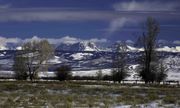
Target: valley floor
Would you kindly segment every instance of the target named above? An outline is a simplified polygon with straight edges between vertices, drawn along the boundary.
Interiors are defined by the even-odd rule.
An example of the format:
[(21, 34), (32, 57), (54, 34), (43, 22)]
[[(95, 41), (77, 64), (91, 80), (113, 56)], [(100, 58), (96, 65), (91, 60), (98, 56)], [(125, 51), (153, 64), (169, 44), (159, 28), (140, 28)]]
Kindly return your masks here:
[(38, 82), (16, 81), (8, 82), (10, 81), (0, 81), (0, 107), (3, 108), (19, 107), (24, 108), (30, 107), (33, 108), (61, 108), (70, 108), (74, 107), (81, 108), (87, 108), (91, 107), (102, 108), (132, 108), (136, 107), (149, 108), (155, 108), (160, 107), (162, 108), (167, 107), (176, 108), (180, 107), (180, 87), (169, 85), (135, 85), (131, 84), (125, 85), (116, 84), (103, 82), (85, 82), (81, 81), (71, 82), (67, 81), (63, 82), (53, 81), (55, 82)]

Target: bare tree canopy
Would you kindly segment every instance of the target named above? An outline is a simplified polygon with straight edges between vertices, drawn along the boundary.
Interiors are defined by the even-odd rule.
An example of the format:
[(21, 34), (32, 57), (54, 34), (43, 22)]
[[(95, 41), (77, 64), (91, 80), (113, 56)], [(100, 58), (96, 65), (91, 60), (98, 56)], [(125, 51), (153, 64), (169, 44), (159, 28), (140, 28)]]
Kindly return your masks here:
[(113, 60), (113, 64), (112, 75), (113, 81), (118, 81), (119, 83), (124, 79), (126, 78), (128, 74), (127, 73), (127, 46), (125, 42), (121, 42), (121, 43), (117, 45), (115, 53), (115, 56)]
[(23, 55), (27, 58), (26, 61), (26, 65), (28, 69), (29, 75), (29, 77), (31, 81), (35, 78), (36, 78), (37, 73), (43, 68), (49, 66), (46, 63), (48, 59), (52, 57), (54, 53), (52, 45), (51, 46), (47, 40), (42, 40), (40, 41), (33, 41), (25, 43), (22, 48), (25, 55)]
[(159, 31), (160, 31), (160, 27), (158, 23), (154, 18), (150, 17), (148, 17), (145, 25), (145, 29), (146, 31), (142, 33), (142, 36), (138, 39), (140, 43), (143, 47), (144, 48), (144, 52), (141, 55), (139, 59), (140, 67), (139, 65), (140, 76), (146, 83), (151, 82), (157, 81), (158, 79), (162, 79), (157, 76), (158, 74), (158, 70), (160, 65), (159, 64), (159, 60), (158, 54), (156, 50), (157, 45), (156, 43)]

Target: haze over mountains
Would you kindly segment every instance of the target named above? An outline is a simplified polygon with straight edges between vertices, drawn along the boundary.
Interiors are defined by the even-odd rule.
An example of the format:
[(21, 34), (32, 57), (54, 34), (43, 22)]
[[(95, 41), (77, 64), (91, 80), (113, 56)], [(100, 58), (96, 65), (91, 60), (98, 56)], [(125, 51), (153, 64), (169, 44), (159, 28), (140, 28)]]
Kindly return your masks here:
[[(115, 46), (121, 41), (114, 42), (116, 43), (111, 42), (111, 43), (104, 39), (94, 39), (84, 40), (75, 38), (68, 36), (65, 37), (60, 39), (47, 39), (55, 48), (56, 50), (65, 51), (113, 51)], [(24, 42), (35, 40), (38, 41), (43, 39), (36, 36), (33, 37), (28, 39), (26, 39), (22, 40), (17, 38), (9, 39), (1, 39), (2, 41), (0, 45), (0, 50), (21, 50), (21, 46), (22, 46)], [(170, 42), (163, 40), (159, 40), (158, 43), (157, 48), (158, 46), (157, 51), (174, 52), (180, 52), (180, 41), (176, 41)], [(128, 51), (132, 52), (137, 51), (143, 51), (143, 47), (142, 49), (139, 45), (138, 48), (135, 43), (137, 43), (130, 40), (127, 40), (126, 42), (128, 47)], [(2, 36), (1, 38), (3, 38)]]

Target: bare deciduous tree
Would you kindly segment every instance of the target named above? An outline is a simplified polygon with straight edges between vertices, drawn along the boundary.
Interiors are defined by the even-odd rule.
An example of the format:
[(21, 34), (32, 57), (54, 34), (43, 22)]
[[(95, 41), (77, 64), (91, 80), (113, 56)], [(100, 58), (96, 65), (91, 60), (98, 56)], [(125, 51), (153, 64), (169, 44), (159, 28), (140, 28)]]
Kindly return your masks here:
[(140, 44), (143, 46), (144, 50), (141, 55), (139, 59), (140, 64), (139, 69), (140, 69), (139, 72), (140, 77), (145, 81), (145, 83), (153, 82), (161, 79), (159, 77), (158, 75), (159, 63), (160, 58), (159, 60), (158, 54), (156, 50), (157, 45), (156, 42), (160, 28), (158, 23), (154, 18), (150, 17), (148, 17), (145, 28), (146, 28), (146, 30), (139, 39)]
[(24, 55), (26, 58), (26, 65), (28, 69), (28, 74), (31, 81), (35, 78), (36, 78), (37, 74), (41, 69), (42, 67), (47, 66), (49, 66), (46, 63), (49, 58), (53, 56), (54, 53), (52, 45), (51, 46), (47, 40), (42, 40), (40, 41), (33, 41), (25, 43), (22, 48), (24, 53)]
[(159, 63), (158, 68), (156, 81), (159, 83), (164, 80), (167, 76), (167, 73), (168, 69), (163, 60), (160, 60)]
[(128, 76), (127, 71), (127, 67), (128, 69), (127, 64), (127, 46), (125, 42), (121, 42), (121, 43), (117, 45), (115, 53), (115, 56), (113, 60), (113, 68), (111, 74), (112, 74), (112, 78), (114, 82), (117, 81), (120, 83), (120, 82)]

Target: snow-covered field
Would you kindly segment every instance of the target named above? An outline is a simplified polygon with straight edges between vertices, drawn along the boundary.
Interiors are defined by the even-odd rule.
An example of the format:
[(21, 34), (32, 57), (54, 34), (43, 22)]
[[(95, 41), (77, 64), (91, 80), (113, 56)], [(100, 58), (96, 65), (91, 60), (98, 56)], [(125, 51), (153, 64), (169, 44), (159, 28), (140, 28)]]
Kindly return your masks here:
[[(86, 43), (86, 45), (85, 45), (81, 43), (80, 46), (80, 52), (57, 52), (57, 54), (49, 60), (48, 59), (47, 64), (50, 64), (50, 69), (51, 71), (47, 72), (41, 72), (39, 73), (39, 77), (53, 77), (56, 75), (52, 71), (56, 68), (62, 65), (67, 63), (67, 64), (71, 65), (73, 70), (72, 73), (73, 76), (96, 76), (97, 72), (101, 69), (103, 75), (110, 75), (111, 73), (112, 61), (112, 57), (114, 53), (104, 52), (98, 52), (99, 50), (96, 46)], [(163, 57), (164, 61), (163, 62), (165, 66), (166, 64), (167, 70), (167, 74), (168, 76), (166, 80), (176, 80), (180, 81), (180, 55), (178, 52), (180, 48), (180, 47), (176, 46), (177, 47), (169, 47), (165, 46), (156, 50), (163, 51), (167, 51)], [(0, 77), (13, 76), (12, 68), (13, 62), (14, 64), (13, 57), (14, 52), (8, 51), (2, 51), (0, 54), (0, 62), (1, 68), (0, 73)], [(130, 80), (139, 80), (138, 73), (136, 72), (137, 62), (135, 60), (139, 53), (136, 53), (138, 49), (138, 51), (142, 51), (142, 49), (133, 47), (132, 46), (128, 46), (129, 51), (133, 52), (127, 55), (131, 58), (127, 60), (129, 67), (128, 74), (130, 75), (125, 79)], [(89, 46), (93, 47), (91, 49), (95, 48), (94, 49), (95, 52), (82, 52), (85, 51), (91, 51)], [(78, 43), (75, 48), (80, 45)]]
[[(95, 70), (73, 70), (72, 73), (73, 76), (96, 76), (98, 71), (101, 70), (103, 75), (110, 75), (112, 70), (113, 69), (97, 69)], [(169, 76), (165, 79), (168, 80), (173, 80), (180, 81), (180, 76), (179, 67), (175, 69), (174, 68), (170, 69), (172, 68), (168, 69), (167, 75)], [(129, 73), (128, 71), (129, 76), (125, 79), (128, 80), (139, 80), (140, 78), (138, 77), (138, 73), (135, 71), (137, 66), (139, 65), (133, 65), (129, 67)], [(55, 75), (53, 71), (48, 71), (44, 72), (39, 72), (39, 77), (55, 77)], [(9, 76), (13, 76), (14, 72), (12, 71), (2, 71), (1, 69), (0, 74), (0, 76), (4, 77)]]

